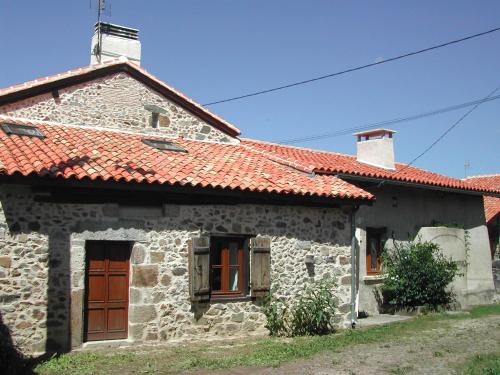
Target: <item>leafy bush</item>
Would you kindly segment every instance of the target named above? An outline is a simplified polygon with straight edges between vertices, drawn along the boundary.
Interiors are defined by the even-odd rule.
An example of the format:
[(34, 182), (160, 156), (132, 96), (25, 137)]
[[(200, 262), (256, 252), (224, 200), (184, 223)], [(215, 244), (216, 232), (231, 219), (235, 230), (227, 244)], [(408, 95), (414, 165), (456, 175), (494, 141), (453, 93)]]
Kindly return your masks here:
[(450, 283), (458, 273), (458, 265), (450, 259), (445, 257), (440, 251), (439, 246), (431, 242), (417, 242), (411, 241), (400, 245), (395, 244), (395, 248), (385, 252), (383, 259), (383, 268), (387, 276), (384, 281), (383, 287), (384, 295), (388, 303), (396, 308), (412, 310), (420, 306), (426, 306), (432, 310), (437, 310), (443, 306), (448, 306), (454, 301), (455, 296), (452, 290), (447, 288)]
[(284, 299), (274, 297), (272, 293), (265, 299), (263, 307), (263, 311), (266, 316), (266, 324), (265, 326), (269, 331), (272, 336), (287, 336), (288, 328), (286, 323), (285, 318), (288, 314), (287, 306)]
[(267, 320), (266, 326), (269, 330), (271, 335), (280, 336), (319, 335), (330, 333), (334, 330), (333, 321), (336, 306), (333, 291), (335, 284), (332, 280), (328, 279), (313, 282), (305, 288), (303, 292), (299, 295), (294, 303), (289, 307), (284, 299), (269, 297), (264, 305), (264, 310)]

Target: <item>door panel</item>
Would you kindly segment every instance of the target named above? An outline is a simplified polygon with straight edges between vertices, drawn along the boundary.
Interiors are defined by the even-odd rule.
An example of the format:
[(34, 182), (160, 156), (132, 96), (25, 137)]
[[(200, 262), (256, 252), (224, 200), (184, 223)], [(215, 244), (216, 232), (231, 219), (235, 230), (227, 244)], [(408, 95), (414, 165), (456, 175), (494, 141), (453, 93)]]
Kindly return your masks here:
[(104, 302), (106, 294), (106, 282), (105, 275), (100, 275), (90, 274), (88, 277), (88, 301), (97, 302)]
[(86, 241), (86, 293), (85, 316), (85, 337), (86, 341), (127, 338), (128, 321), (129, 265), (131, 246), (130, 242), (108, 241)]

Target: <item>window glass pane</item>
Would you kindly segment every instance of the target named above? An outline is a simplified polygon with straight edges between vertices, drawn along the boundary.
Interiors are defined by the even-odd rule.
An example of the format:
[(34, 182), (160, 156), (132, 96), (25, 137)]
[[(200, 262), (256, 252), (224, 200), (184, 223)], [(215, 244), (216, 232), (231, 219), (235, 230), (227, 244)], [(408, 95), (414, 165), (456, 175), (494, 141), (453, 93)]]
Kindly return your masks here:
[(372, 271), (376, 271), (377, 269), (378, 246), (378, 240), (376, 237), (372, 237), (370, 240), (370, 248), (371, 262), (370, 266)]
[(215, 291), (219, 291), (222, 289), (221, 286), (221, 277), (222, 269), (220, 268), (216, 268), (212, 269), (212, 289)]
[(239, 247), (237, 242), (230, 242), (229, 245), (229, 255), (230, 253), (229, 264), (232, 265), (238, 265), (238, 247)]
[(211, 261), (212, 265), (221, 265), (222, 263), (221, 258), (221, 254), (222, 250), (220, 244), (216, 244), (219, 245), (215, 248), (213, 250), (211, 253)]
[(239, 271), (238, 273), (238, 268), (234, 267), (231, 267), (229, 271), (229, 279), (230, 277), (229, 284), (229, 288), (231, 291), (235, 291), (239, 290), (238, 279)]

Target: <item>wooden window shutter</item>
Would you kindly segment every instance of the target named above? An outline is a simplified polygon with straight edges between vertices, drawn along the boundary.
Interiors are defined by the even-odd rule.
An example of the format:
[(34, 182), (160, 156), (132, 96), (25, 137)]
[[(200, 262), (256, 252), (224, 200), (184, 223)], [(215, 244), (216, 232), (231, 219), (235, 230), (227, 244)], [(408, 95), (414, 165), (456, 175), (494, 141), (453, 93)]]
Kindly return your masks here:
[(250, 239), (251, 261), (251, 272), (250, 281), (251, 293), (253, 297), (264, 297), (270, 290), (270, 270), (271, 264), (270, 260), (271, 242), (269, 237), (256, 237)]
[(199, 236), (191, 239), (189, 243), (189, 270), (190, 292), (191, 300), (194, 302), (199, 302), (208, 301), (210, 298), (210, 271), (209, 267), (210, 251), (210, 236)]

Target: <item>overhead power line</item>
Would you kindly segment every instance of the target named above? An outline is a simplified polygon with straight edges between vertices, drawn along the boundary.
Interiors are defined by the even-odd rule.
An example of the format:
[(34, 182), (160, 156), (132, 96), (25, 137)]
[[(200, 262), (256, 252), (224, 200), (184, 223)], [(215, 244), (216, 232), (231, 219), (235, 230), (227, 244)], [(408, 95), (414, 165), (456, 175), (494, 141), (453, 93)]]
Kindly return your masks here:
[(481, 101), (476, 104), (463, 115), (456, 121), (442, 134), (433, 142), (422, 152), (408, 163), (407, 165), (395, 173), (395, 175), (401, 173), (415, 163), (419, 159), (429, 151), (446, 136), (455, 128), (467, 117), (483, 103), (487, 98), (492, 98), (495, 93), (500, 89), (500, 86), (496, 87), (489, 95), (484, 98), (485, 100)]
[(455, 105), (450, 106), (414, 115), (387, 120), (363, 125), (359, 126), (341, 129), (335, 131), (303, 137), (291, 138), (278, 141), (276, 143), (287, 144), (292, 144), (303, 143), (318, 140), (351, 134), (355, 132), (393, 125), (399, 123), (417, 120), (419, 119), (449, 112), (472, 106), (476, 106), (483, 103), (495, 100), (500, 99), (500, 95), (493, 96), (491, 95), (488, 97)]
[(207, 106), (233, 101), (277, 91), (297, 86), (306, 84), (325, 79), (330, 78), (357, 71), (390, 62), (402, 59), (441, 48), (462, 42), (496, 32), (500, 30), (500, 26), (483, 32), (471, 35), (465, 37), (429, 47), (390, 58), (375, 62), (351, 68), (341, 71), (316, 77), (309, 79), (288, 84), (241, 95), (225, 99), (210, 102), (202, 105)]

